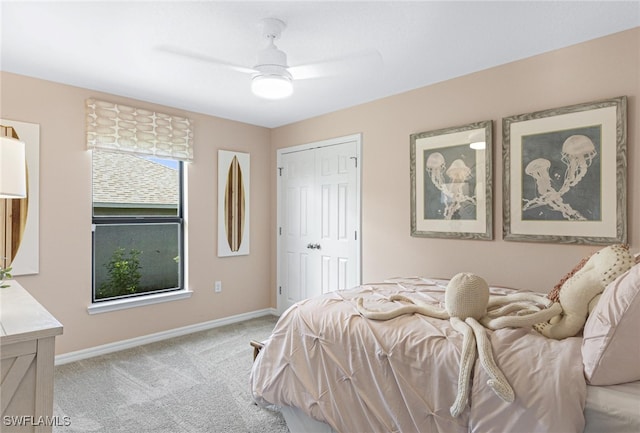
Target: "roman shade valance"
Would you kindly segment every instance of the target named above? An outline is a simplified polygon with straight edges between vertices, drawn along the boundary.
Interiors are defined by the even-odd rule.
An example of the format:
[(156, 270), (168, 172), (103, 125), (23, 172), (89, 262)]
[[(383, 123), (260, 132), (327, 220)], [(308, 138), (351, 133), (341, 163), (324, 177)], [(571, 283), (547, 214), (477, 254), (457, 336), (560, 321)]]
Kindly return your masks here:
[(89, 149), (98, 149), (186, 161), (191, 161), (193, 157), (193, 139), (192, 122), (188, 118), (159, 113), (147, 110), (90, 98), (86, 100), (86, 115), (87, 145)]

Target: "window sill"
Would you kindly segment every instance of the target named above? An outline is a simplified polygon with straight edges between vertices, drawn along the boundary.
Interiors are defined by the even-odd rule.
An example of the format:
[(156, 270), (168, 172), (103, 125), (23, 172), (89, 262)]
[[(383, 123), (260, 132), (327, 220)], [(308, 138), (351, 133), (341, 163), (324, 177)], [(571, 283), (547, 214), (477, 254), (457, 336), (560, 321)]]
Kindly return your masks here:
[(94, 303), (87, 308), (89, 314), (96, 314), (120, 310), (132, 308), (177, 300), (189, 298), (193, 292), (183, 288), (182, 290), (160, 293), (137, 297)]

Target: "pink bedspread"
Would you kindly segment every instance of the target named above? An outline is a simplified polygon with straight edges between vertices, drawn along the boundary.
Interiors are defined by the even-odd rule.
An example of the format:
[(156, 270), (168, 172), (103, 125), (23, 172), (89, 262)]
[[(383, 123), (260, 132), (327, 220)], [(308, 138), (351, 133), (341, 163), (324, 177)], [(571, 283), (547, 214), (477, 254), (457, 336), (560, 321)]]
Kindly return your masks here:
[[(444, 306), (444, 288), (427, 279), (405, 278), (328, 294), (296, 304), (283, 314), (256, 361), (251, 372), (251, 386), (255, 401), (262, 406), (294, 406), (315, 419), (327, 423), (340, 433), (395, 432), (564, 433), (583, 431), (586, 391), (580, 347), (582, 339), (575, 337), (559, 341), (547, 339), (531, 329), (507, 329), (489, 331), (495, 359), (517, 395), (513, 403), (504, 403), (486, 384), (488, 377), (476, 360), (469, 407), (457, 418), (452, 417), (449, 410), (455, 398), (462, 338), (447, 321), (416, 315), (405, 315), (386, 321), (374, 321), (363, 318), (357, 311), (356, 298), (364, 297), (366, 305), (381, 308), (389, 305), (386, 299), (396, 293)], [(507, 289), (491, 288), (494, 295), (509, 293)]]

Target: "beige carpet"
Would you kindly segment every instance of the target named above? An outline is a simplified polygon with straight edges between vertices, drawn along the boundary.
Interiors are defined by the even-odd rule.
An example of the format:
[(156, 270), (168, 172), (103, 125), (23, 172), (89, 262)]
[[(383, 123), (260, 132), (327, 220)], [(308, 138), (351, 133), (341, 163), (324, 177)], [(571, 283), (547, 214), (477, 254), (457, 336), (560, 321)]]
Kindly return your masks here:
[(105, 433), (193, 433), (208, 432), (241, 433), (286, 433), (288, 430), (281, 415), (258, 407), (252, 401), (249, 380), (253, 350), (248, 343), (252, 339), (262, 340), (268, 337), (276, 322), (276, 317), (268, 316), (150, 344), (102, 356), (57, 366), (55, 372), (54, 416), (69, 420), (70, 426), (53, 427), (56, 433), (96, 432)]

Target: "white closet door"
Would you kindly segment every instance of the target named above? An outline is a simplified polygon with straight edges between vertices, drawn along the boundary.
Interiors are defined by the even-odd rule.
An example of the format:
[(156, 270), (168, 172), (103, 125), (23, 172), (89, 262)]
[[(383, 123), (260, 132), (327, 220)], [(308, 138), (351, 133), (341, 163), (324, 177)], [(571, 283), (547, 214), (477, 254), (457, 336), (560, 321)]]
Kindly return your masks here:
[(280, 253), (278, 258), (282, 279), (280, 289), (287, 307), (300, 300), (312, 296), (316, 290), (313, 284), (319, 277), (319, 269), (313, 261), (315, 251), (307, 247), (318, 238), (318, 222), (315, 198), (316, 191), (315, 178), (315, 151), (304, 151), (286, 154), (283, 158), (281, 170), (282, 182), (281, 194), (282, 218), (283, 222), (280, 228), (281, 244)]
[(280, 155), (279, 198), (278, 307), (280, 313), (297, 301), (332, 291), (350, 288), (360, 283), (359, 210), (358, 141), (351, 140), (303, 150), (282, 151)]

